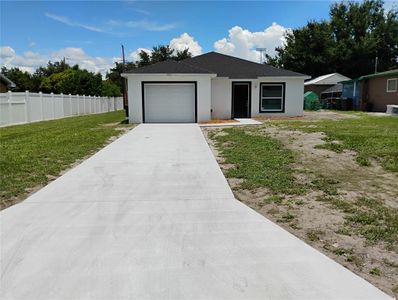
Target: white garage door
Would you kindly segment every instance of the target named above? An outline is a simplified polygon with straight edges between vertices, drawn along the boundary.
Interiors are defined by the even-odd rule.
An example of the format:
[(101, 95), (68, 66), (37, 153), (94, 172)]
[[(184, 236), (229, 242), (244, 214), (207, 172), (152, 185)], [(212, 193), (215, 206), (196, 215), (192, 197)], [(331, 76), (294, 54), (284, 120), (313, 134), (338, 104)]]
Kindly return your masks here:
[(180, 123), (184, 122), (191, 123), (195, 123), (195, 85), (191, 83), (144, 83), (144, 115), (146, 123)]

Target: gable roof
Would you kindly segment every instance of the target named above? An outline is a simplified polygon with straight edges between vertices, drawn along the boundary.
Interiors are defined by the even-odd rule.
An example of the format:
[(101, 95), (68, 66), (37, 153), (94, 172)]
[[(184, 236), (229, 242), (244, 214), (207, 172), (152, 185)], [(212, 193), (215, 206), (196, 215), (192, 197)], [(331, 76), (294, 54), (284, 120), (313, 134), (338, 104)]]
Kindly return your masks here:
[(320, 76), (305, 82), (304, 85), (334, 85), (342, 81), (350, 80), (351, 79), (339, 73), (330, 73), (332, 74), (328, 74)]
[(209, 53), (186, 59), (183, 61), (195, 66), (208, 69), (216, 73), (218, 77), (226, 77), (240, 79), (249, 78), (281, 76), (306, 76), (306, 75), (288, 70), (276, 68), (266, 64), (262, 64), (215, 52), (209, 52)]
[(154, 64), (142, 67), (125, 72), (128, 73), (151, 74), (159, 74), (163, 73), (167, 74), (169, 73), (194, 74), (200, 73), (198, 74), (209, 74), (214, 73), (208, 70), (202, 69), (180, 61), (170, 60), (159, 62)]
[(149, 73), (167, 73), (186, 73), (213, 74), (217, 74), (218, 77), (227, 77), (237, 79), (251, 79), (261, 77), (306, 77), (307, 75), (287, 70), (276, 68), (269, 65), (257, 63), (242, 59), (214, 52), (210, 52), (205, 54), (183, 60), (178, 62), (170, 60), (139, 68), (130, 71), (125, 73), (138, 73), (142, 74)]
[(0, 80), (6, 83), (7, 86), (11, 88), (15, 88), (16, 86), (16, 84), (7, 77), (4, 74), (0, 73)]

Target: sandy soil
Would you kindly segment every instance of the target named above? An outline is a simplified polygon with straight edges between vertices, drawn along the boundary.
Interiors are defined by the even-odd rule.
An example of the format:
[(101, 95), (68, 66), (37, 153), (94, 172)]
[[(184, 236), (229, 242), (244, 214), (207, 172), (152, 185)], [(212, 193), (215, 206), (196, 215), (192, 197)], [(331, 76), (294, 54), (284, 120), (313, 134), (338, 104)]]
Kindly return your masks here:
[[(242, 190), (239, 186), (242, 179), (228, 178), (229, 183), (237, 199), (243, 202), (268, 218), (307, 242), (311, 245), (381, 289), (393, 296), (398, 297), (398, 253), (390, 250), (383, 244), (369, 245), (364, 237), (344, 231), (345, 213), (317, 199), (324, 196), (324, 192), (315, 189), (304, 195), (300, 196), (285, 195), (272, 201), (263, 201), (275, 195), (265, 187), (254, 190)], [(261, 127), (261, 133), (279, 140), (297, 155), (296, 163), (291, 168), (298, 182), (310, 182), (316, 177), (339, 178), (339, 182), (337, 186), (338, 197), (347, 201), (353, 201), (362, 196), (384, 201), (385, 205), (398, 208), (398, 174), (389, 173), (375, 163), (369, 167), (364, 167), (357, 164), (355, 160), (355, 152), (345, 151), (338, 153), (324, 149), (318, 149), (314, 147), (323, 143), (324, 133), (307, 133), (289, 130), (269, 125)], [(331, 112), (326, 112), (321, 115), (308, 113), (303, 117), (312, 120), (318, 118), (332, 118), (353, 117), (349, 115), (342, 115)], [(220, 165), (221, 169), (225, 170), (234, 166), (224, 164), (212, 140), (207, 138), (209, 144)], [(210, 128), (203, 128), (205, 136), (212, 130), (221, 130)]]
[(263, 122), (267, 120), (299, 120), (306, 121), (327, 120), (337, 120), (341, 119), (358, 118), (358, 116), (354, 115), (346, 114), (342, 114), (331, 111), (323, 110), (319, 110), (321, 111), (305, 111), (303, 116), (301, 117), (256, 117), (255, 119), (260, 121)]

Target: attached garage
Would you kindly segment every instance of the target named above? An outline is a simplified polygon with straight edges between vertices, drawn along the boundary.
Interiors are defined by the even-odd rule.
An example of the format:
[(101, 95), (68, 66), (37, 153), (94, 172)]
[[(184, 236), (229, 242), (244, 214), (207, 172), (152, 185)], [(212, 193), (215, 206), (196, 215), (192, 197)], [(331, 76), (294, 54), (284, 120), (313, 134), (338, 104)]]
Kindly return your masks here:
[(143, 122), (148, 123), (194, 123), (197, 121), (196, 98), (196, 82), (142, 82), (143, 102)]

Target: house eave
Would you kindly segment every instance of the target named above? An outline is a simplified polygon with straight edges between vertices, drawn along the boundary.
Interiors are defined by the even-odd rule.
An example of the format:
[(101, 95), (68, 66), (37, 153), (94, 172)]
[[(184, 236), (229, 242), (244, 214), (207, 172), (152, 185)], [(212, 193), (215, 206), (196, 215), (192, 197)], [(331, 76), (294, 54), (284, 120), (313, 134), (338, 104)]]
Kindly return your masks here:
[(136, 77), (142, 77), (161, 76), (180, 76), (182, 77), (187, 76), (204, 77), (208, 77), (213, 78), (217, 77), (217, 74), (213, 73), (122, 73), (121, 76), (125, 78)]

